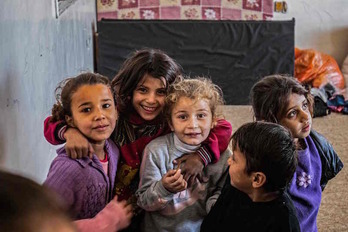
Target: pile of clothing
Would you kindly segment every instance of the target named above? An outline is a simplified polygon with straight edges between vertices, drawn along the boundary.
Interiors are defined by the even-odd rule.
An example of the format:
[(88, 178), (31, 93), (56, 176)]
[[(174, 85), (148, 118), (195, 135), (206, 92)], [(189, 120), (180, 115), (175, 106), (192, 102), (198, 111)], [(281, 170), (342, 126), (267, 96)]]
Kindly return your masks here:
[(314, 99), (314, 108), (313, 117), (318, 117), (325, 116), (331, 113), (331, 111), (335, 112), (339, 112), (344, 114), (348, 114), (348, 102), (344, 97), (342, 94), (335, 94), (335, 89), (331, 84), (327, 83), (326, 85), (320, 88), (311, 88), (311, 94), (313, 95)]
[(318, 117), (327, 115), (333, 112), (337, 112), (345, 114), (348, 114), (348, 101), (345, 100), (345, 95), (348, 99), (347, 91), (348, 71), (348, 55), (342, 64), (342, 71), (333, 57), (312, 49), (306, 49), (302, 50), (295, 47), (295, 77), (302, 83), (311, 87), (311, 93), (314, 97), (314, 108), (313, 117)]

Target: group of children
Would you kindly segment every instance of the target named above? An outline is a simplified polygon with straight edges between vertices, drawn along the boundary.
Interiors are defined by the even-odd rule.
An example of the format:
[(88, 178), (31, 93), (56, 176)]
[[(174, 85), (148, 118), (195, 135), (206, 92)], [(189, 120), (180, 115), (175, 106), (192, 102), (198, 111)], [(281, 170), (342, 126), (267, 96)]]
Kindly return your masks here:
[[(251, 96), (256, 121), (242, 126), (232, 135), (232, 125), (219, 115), (217, 106), (223, 105), (222, 90), (205, 77), (183, 78), (181, 67), (171, 58), (160, 50), (145, 49), (134, 52), (125, 62), (111, 83), (99, 74), (85, 73), (63, 81), (56, 90), (57, 101), (52, 110), (52, 116), (45, 119), (45, 137), (52, 145), (67, 142), (65, 146), (57, 150), (58, 155), (52, 163), (44, 185), (55, 190), (69, 208), (70, 216), (80, 231), (180, 231), (221, 231), (232, 226), (237, 231), (317, 231), (316, 222), (322, 192), (327, 182), (339, 172), (343, 165), (328, 141), (312, 129), (312, 99), (308, 91), (293, 78), (285, 76), (275, 75), (263, 78), (252, 87)], [(231, 138), (232, 152), (228, 147)]]

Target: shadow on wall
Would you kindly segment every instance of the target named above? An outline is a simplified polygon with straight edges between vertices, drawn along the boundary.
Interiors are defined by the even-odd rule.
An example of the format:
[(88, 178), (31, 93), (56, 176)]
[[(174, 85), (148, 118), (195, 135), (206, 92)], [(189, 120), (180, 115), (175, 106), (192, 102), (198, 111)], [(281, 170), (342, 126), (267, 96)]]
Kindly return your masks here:
[[(20, 141), (18, 140), (19, 106), (20, 102), (15, 95), (17, 91), (16, 88), (20, 84), (16, 83), (19, 77), (15, 73), (7, 72), (4, 78), (0, 82), (0, 93), (1, 103), (0, 110), (1, 108), (0, 121), (0, 166), (3, 166), (10, 161), (9, 153), (17, 157), (17, 160), (19, 160), (19, 154)], [(22, 126), (24, 126), (26, 122), (22, 122)], [(14, 160), (12, 156), (11, 164)]]
[(321, 31), (312, 31), (308, 39), (305, 43), (307, 47), (297, 47), (303, 49), (314, 49), (318, 51), (332, 56), (336, 61), (340, 68), (341, 67), (344, 59), (348, 53), (348, 44), (347, 40), (348, 36), (348, 28), (343, 28), (339, 29), (333, 29), (324, 33)]
[(332, 31), (332, 33), (330, 33), (330, 38), (332, 42), (333, 45), (338, 46), (333, 49), (338, 52), (336, 60), (340, 68), (342, 67), (343, 62), (345, 58), (348, 54), (348, 39), (347, 41), (348, 35), (348, 28), (344, 28), (340, 29), (337, 29)]

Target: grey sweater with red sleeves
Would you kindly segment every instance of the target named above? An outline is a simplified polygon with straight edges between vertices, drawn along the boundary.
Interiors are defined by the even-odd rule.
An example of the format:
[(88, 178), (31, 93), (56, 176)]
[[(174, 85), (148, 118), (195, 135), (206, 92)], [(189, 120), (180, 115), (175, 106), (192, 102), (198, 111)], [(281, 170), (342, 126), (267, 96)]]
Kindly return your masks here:
[(194, 232), (199, 231), (202, 221), (220, 194), (228, 172), (227, 171), (228, 167), (227, 160), (231, 155), (231, 151), (228, 149), (221, 154), (219, 161), (204, 168), (203, 172), (206, 180), (201, 182), (197, 178), (193, 185), (181, 192), (175, 193), (169, 192), (163, 185), (161, 179), (169, 170), (177, 168), (173, 164), (173, 160), (180, 157), (184, 154), (192, 152), (199, 147), (190, 146), (182, 142), (172, 133), (153, 139), (146, 147), (144, 151), (140, 172), (140, 182), (138, 191), (136, 193), (138, 197), (138, 205), (142, 208), (146, 210), (142, 226), (143, 231), (147, 232), (160, 231), (181, 231)]

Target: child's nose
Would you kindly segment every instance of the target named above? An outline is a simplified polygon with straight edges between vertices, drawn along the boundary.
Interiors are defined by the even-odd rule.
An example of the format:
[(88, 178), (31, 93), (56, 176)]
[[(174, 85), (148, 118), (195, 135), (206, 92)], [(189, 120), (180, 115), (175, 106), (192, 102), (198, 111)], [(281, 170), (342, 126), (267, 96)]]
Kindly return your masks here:
[(197, 119), (195, 117), (191, 117), (189, 122), (189, 126), (193, 128), (197, 127), (198, 125)]
[(151, 92), (148, 96), (147, 101), (149, 103), (155, 103), (156, 101), (156, 94), (152, 93)]
[(100, 109), (96, 109), (94, 117), (95, 120), (100, 120), (105, 118), (105, 116), (102, 110)]
[(310, 117), (310, 112), (303, 110), (301, 110), (300, 113), (302, 121), (308, 121), (309, 117)]

